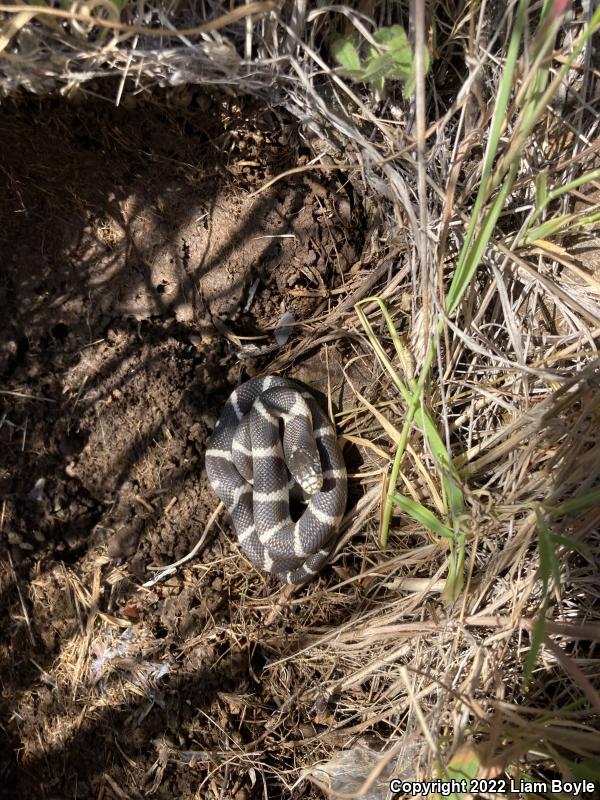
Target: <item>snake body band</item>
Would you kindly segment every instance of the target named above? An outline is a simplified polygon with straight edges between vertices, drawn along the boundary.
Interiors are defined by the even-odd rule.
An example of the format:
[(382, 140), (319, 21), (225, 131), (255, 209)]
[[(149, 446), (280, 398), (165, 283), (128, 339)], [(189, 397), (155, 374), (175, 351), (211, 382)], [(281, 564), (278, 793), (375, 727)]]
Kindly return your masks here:
[[(276, 375), (249, 380), (232, 393), (209, 440), (206, 455), (206, 468), (212, 486), (229, 511), (242, 549), (255, 565), (289, 584), (303, 583), (314, 577), (327, 561), (345, 510), (347, 495), (346, 469), (333, 426), (310, 393), (292, 381)], [(307, 504), (298, 521), (293, 521), (290, 512), (290, 499)]]

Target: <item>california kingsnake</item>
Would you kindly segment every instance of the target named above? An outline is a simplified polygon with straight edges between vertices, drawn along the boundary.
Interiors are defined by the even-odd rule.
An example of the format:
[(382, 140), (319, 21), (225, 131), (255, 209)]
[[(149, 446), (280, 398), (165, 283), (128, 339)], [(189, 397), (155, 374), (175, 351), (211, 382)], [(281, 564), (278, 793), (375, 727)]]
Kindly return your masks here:
[[(240, 545), (252, 562), (289, 584), (302, 583), (314, 577), (327, 560), (346, 506), (347, 492), (346, 469), (332, 424), (309, 392), (294, 382), (280, 376), (250, 379), (232, 393), (209, 440), (205, 458), (209, 481), (231, 515)], [(290, 498), (306, 502), (306, 508), (296, 523), (290, 515)]]

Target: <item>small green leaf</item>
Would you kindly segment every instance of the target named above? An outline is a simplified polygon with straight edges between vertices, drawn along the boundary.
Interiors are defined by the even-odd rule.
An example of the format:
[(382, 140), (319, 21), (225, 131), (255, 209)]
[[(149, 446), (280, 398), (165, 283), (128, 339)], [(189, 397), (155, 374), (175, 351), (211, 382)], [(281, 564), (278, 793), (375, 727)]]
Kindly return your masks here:
[[(373, 38), (380, 47), (370, 47), (369, 52), (364, 64), (361, 61), (356, 40), (349, 36), (339, 36), (332, 42), (332, 52), (335, 59), (340, 65), (339, 73), (352, 79), (371, 83), (380, 95), (383, 96), (386, 79), (404, 80), (406, 93), (413, 93), (415, 80), (415, 66), (413, 53), (406, 33), (400, 25), (393, 26), (382, 28), (374, 32)], [(429, 67), (429, 53), (425, 47), (424, 56), (425, 72)]]
[[(405, 85), (404, 89), (406, 94), (410, 95), (414, 92), (416, 77), (416, 66), (414, 54), (406, 33), (400, 25), (395, 25), (390, 27), (381, 29), (374, 34), (374, 38), (377, 43), (388, 48), (386, 53), (390, 58), (386, 66), (387, 71), (384, 76), (387, 79), (393, 79), (402, 80)], [(423, 58), (425, 75), (428, 71), (430, 62), (428, 49), (424, 47)], [(370, 60), (375, 61), (378, 53), (371, 47)]]
[[(394, 66), (404, 74), (409, 73), (412, 67), (413, 61), (413, 53), (406, 33), (402, 27), (398, 25), (379, 29), (373, 36), (374, 40), (379, 44), (387, 48)], [(401, 77), (401, 75), (394, 76), (389, 77)]]
[[(335, 38), (332, 44), (332, 53), (337, 62), (344, 68), (343, 72), (347, 74), (351, 77), (362, 75), (363, 71), (358, 51), (352, 38), (345, 36), (340, 36)], [(356, 79), (362, 79), (360, 76)]]
[(378, 29), (373, 35), (373, 39), (379, 44), (387, 46), (391, 48), (400, 50), (404, 47), (410, 47), (406, 33), (402, 26), (396, 24), (391, 26)]
[(379, 54), (372, 50), (366, 62), (362, 79), (368, 82), (372, 82), (380, 78), (386, 79), (399, 76), (394, 75), (394, 65), (392, 57), (390, 53), (383, 53)]
[(397, 24), (388, 28), (382, 28), (375, 32), (373, 36), (374, 40), (384, 48), (384, 52), (371, 46), (365, 69), (366, 75), (365, 79), (370, 81), (377, 77), (405, 80), (410, 78), (414, 70), (414, 63), (412, 49), (404, 29)]

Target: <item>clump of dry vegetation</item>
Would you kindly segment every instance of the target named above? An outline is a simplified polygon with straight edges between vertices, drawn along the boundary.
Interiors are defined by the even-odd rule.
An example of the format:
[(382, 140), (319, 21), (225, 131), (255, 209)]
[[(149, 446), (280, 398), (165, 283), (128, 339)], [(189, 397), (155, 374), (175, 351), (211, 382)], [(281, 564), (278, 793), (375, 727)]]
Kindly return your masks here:
[[(100, 772), (105, 797), (169, 796), (184, 769), (194, 797), (387, 797), (389, 780), (478, 777), (600, 780), (598, 579), (600, 500), (600, 241), (594, 227), (600, 217), (598, 30), (600, 13), (591, 3), (358, 2), (341, 5), (260, 2), (234, 7), (218, 3), (158, 5), (97, 0), (76, 4), (0, 6), (0, 90), (9, 97), (27, 91), (83, 98), (98, 78), (117, 78), (116, 104), (165, 86), (187, 93), (196, 83), (231, 96), (248, 93), (295, 118), (311, 157), (254, 188), (257, 197), (290, 175), (341, 176), (363, 200), (365, 252), (334, 289), (316, 287), (326, 304), (279, 348), (255, 353), (226, 328), (231, 346), (256, 371), (287, 372), (311, 353), (343, 341), (344, 401), (335, 414), (341, 436), (354, 453), (353, 498), (331, 568), (312, 585), (284, 590), (230, 555), (203, 566), (202, 552), (162, 580), (144, 582), (98, 547), (75, 565), (25, 575), (7, 560), (4, 583), (15, 588), (12, 620), (35, 639), (31, 618), (50, 619), (49, 582), (64, 595), (65, 617), (77, 620), (74, 632), (29, 692), (59, 694), (64, 715), (47, 717), (45, 743), (29, 744), (19, 756), (24, 769), (43, 769), (43, 752), (77, 742), (91, 716), (115, 733), (112, 759)], [(200, 594), (207, 610), (203, 626), (168, 642), (142, 623), (145, 607), (177, 610), (182, 598)], [(131, 733), (131, 751), (125, 751), (110, 710)], [(140, 766), (143, 747), (152, 750), (151, 764)], [(18, 730), (22, 696), (9, 725)], [(191, 720), (184, 738), (171, 733)], [(409, 31), (406, 44), (393, 25)]]

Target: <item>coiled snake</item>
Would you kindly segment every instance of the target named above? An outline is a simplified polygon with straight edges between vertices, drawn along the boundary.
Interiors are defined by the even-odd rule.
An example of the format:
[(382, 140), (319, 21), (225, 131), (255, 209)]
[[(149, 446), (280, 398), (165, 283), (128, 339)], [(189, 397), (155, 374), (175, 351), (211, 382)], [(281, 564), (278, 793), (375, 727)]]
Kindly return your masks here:
[[(294, 382), (281, 377), (270, 376), (249, 380), (232, 393), (208, 442), (206, 465), (209, 481), (231, 515), (240, 545), (252, 562), (289, 584), (303, 583), (313, 578), (327, 560), (346, 506), (347, 492), (346, 470), (332, 424), (309, 392)], [(306, 509), (295, 523), (290, 514), (290, 499), (306, 502)]]

